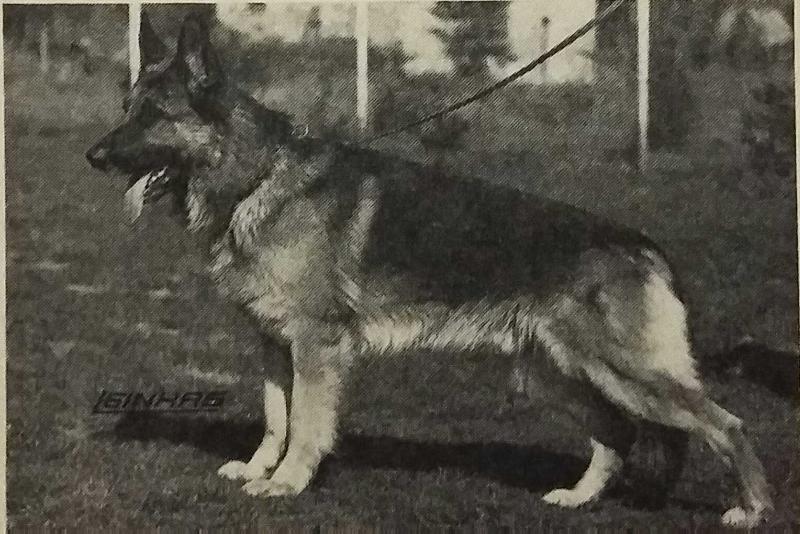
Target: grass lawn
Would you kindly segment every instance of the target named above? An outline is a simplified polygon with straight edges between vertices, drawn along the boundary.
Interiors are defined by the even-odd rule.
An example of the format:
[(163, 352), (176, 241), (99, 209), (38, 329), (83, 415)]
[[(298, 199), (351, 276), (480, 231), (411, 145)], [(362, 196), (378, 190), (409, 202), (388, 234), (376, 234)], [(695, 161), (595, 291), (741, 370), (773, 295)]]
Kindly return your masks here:
[[(637, 474), (647, 470), (643, 460), (608, 499), (581, 511), (561, 511), (539, 501), (544, 490), (573, 484), (587, 462), (588, 448), (577, 421), (567, 420), (548, 404), (508, 405), (504, 397), (505, 369), (482, 365), (480, 357), (457, 360), (446, 354), (409, 354), (406, 360), (360, 368), (351, 384), (338, 452), (325, 462), (313, 486), (297, 498), (268, 500), (248, 497), (237, 484), (217, 477), (216, 469), (229, 458), (245, 458), (260, 441), (259, 349), (256, 335), (235, 309), (220, 301), (204, 278), (202, 262), (191, 241), (168, 216), (166, 206), (157, 206), (132, 229), (124, 223), (120, 207), (125, 184), (89, 169), (82, 153), (105, 128), (84, 127), (48, 132), (12, 124), (7, 140), (8, 330), (8, 507), (11, 526), (80, 526), (97, 528), (159, 526), (254, 526), (300, 522), (311, 525), (413, 523), (425, 526), (504, 525), (530, 528), (608, 526), (638, 528), (664, 527), (713, 529), (734, 494), (734, 481), (707, 446), (694, 442), (682, 480), (665, 507), (651, 510), (637, 499)], [(745, 334), (773, 346), (795, 347), (798, 318), (794, 180), (750, 176), (726, 165), (695, 165), (692, 170), (661, 170), (640, 178), (620, 168), (596, 168), (574, 156), (569, 167), (523, 153), (485, 154), (466, 150), (455, 165), (489, 177), (574, 202), (646, 230), (671, 256), (684, 284), (699, 356), (716, 351)], [(799, 526), (798, 408), (756, 385), (733, 378), (729, 383), (709, 382), (713, 398), (744, 419), (774, 488), (777, 510), (774, 524)], [(228, 389), (230, 398), (221, 414), (135, 419), (89, 413), (101, 389), (154, 391)]]

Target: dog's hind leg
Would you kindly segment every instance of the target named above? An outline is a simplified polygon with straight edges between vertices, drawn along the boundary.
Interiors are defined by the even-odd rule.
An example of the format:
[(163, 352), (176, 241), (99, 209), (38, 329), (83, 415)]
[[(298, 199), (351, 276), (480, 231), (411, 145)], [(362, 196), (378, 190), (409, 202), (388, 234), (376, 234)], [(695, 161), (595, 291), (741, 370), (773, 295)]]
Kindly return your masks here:
[(759, 524), (773, 507), (768, 485), (762, 464), (756, 456), (751, 445), (745, 436), (742, 421), (722, 408), (706, 397), (702, 390), (689, 390), (681, 392), (677, 390), (674, 395), (653, 395), (648, 398), (646, 415), (648, 419), (692, 433), (704, 439), (726, 464), (734, 469), (741, 489), (743, 505), (732, 508), (723, 515), (722, 520), (725, 525), (742, 528), (751, 528)]
[(650, 420), (689, 431), (700, 436), (731, 465), (737, 474), (742, 493), (743, 507), (735, 507), (723, 515), (723, 523), (731, 526), (752, 527), (761, 521), (766, 511), (773, 508), (763, 467), (744, 434), (742, 421), (720, 407), (708, 398), (699, 382), (690, 370), (691, 357), (683, 306), (661, 277), (650, 275), (645, 288), (645, 304), (647, 323), (643, 331), (646, 339), (645, 356), (649, 364), (649, 371), (641, 375), (640, 389), (648, 388), (651, 393), (641, 398), (639, 408)]
[(737, 476), (742, 493), (743, 505), (732, 508), (723, 515), (722, 520), (724, 524), (737, 527), (752, 528), (761, 522), (765, 513), (772, 510), (773, 506), (763, 467), (744, 434), (742, 421), (719, 406), (708, 398), (703, 398), (698, 401), (694, 411), (699, 423), (695, 432), (704, 438), (709, 444), (723, 459), (727, 464), (731, 464)]
[(253, 480), (264, 477), (266, 473), (277, 465), (285, 451), (288, 426), (288, 397), (291, 393), (291, 356), (288, 348), (266, 340), (264, 358), (265, 373), (263, 399), (265, 430), (261, 444), (247, 463), (235, 460), (225, 464), (218, 470), (218, 474), (226, 478), (233, 479)]
[(597, 499), (613, 477), (619, 472), (623, 464), (623, 458), (613, 449), (592, 438), (591, 442), (593, 453), (589, 466), (575, 486), (571, 489), (555, 489), (544, 495), (543, 500), (550, 504), (554, 504), (564, 507), (577, 507)]
[(686, 430), (645, 421), (640, 421), (639, 426), (639, 441), (645, 445), (644, 451), (647, 455), (645, 459), (650, 477), (645, 484), (641, 484), (636, 494), (636, 501), (652, 509), (660, 509), (665, 506), (682, 474), (688, 453), (690, 434)]
[[(708, 399), (694, 369), (687, 332), (685, 310), (667, 283), (660, 276), (650, 275), (641, 293), (644, 298), (617, 299), (605, 310), (605, 323), (615, 343), (606, 343), (596, 351), (596, 357), (582, 361), (583, 372), (603, 393), (606, 397), (632, 414), (653, 422), (690, 432), (704, 439), (736, 471), (742, 492), (743, 506), (734, 508), (723, 515), (723, 522), (729, 526), (751, 527), (759, 523), (772, 505), (763, 467), (744, 435), (742, 421)], [(578, 329), (572, 328), (571, 332), (579, 336)], [(637, 324), (637, 316), (644, 320)]]
[(574, 487), (570, 489), (555, 489), (544, 495), (543, 500), (548, 503), (568, 507), (577, 507), (597, 500), (610, 485), (623, 467), (623, 463), (636, 439), (636, 428), (629, 418), (613, 405), (596, 393), (593, 387), (587, 385), (580, 399), (585, 408), (591, 409), (590, 415), (582, 420), (582, 425), (591, 437), (592, 457), (588, 467)]
[(725, 524), (730, 526), (750, 528), (762, 521), (766, 512), (773, 508), (763, 467), (745, 436), (741, 420), (729, 413), (707, 398), (702, 388), (691, 388), (672, 380), (659, 383), (647, 383), (625, 377), (615, 372), (596, 366), (592, 372), (592, 379), (605, 384), (605, 393), (633, 413), (641, 416), (650, 421), (692, 433), (702, 438), (736, 471), (742, 491), (743, 506), (734, 508), (725, 513), (722, 519)]

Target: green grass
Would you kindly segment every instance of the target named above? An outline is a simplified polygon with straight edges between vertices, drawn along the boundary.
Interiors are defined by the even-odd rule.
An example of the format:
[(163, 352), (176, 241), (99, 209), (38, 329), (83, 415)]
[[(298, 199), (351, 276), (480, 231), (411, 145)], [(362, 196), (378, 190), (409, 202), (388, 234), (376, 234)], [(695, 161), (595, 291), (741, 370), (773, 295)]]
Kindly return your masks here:
[[(505, 369), (485, 366), (479, 358), (454, 358), (445, 354), (418, 354), (390, 364), (373, 363), (357, 372), (348, 392), (340, 445), (310, 489), (295, 499), (266, 500), (245, 496), (238, 484), (220, 479), (214, 472), (227, 458), (245, 458), (260, 441), (259, 351), (257, 337), (236, 310), (218, 299), (204, 278), (202, 259), (191, 241), (159, 205), (132, 229), (123, 222), (121, 205), (124, 183), (89, 169), (81, 154), (105, 128), (85, 126), (42, 137), (29, 128), (7, 138), (8, 326), (8, 507), (11, 526), (78, 526), (99, 528), (145, 526), (260, 526), (301, 522), (309, 525), (413, 523), (430, 526), (501, 525), (531, 528), (604, 525), (640, 530), (654, 526), (713, 529), (734, 493), (733, 479), (707, 447), (695, 442), (681, 482), (664, 509), (649, 510), (639, 502), (635, 482), (646, 467), (640, 457), (632, 473), (612, 496), (591, 508), (568, 512), (544, 505), (539, 499), (547, 489), (574, 483), (589, 453), (578, 421), (567, 420), (550, 404), (508, 407), (503, 389)], [(744, 174), (729, 162), (694, 160), (690, 171), (662, 170), (640, 177), (616, 165), (597, 166), (574, 155), (462, 151), (452, 165), (582, 205), (646, 231), (664, 245), (679, 271), (691, 309), (693, 333), (700, 356), (748, 334), (772, 346), (796, 347), (797, 303), (796, 224), (793, 180)], [(776, 492), (776, 526), (798, 519), (798, 410), (756, 385), (734, 380), (724, 384), (710, 382), (713, 398), (744, 419)], [(187, 376), (185, 368), (231, 373), (240, 377), (222, 414), (139, 420), (89, 414), (100, 389), (184, 390), (226, 387)], [(95, 294), (77, 291), (81, 285), (99, 288)], [(156, 299), (147, 291), (169, 289)]]

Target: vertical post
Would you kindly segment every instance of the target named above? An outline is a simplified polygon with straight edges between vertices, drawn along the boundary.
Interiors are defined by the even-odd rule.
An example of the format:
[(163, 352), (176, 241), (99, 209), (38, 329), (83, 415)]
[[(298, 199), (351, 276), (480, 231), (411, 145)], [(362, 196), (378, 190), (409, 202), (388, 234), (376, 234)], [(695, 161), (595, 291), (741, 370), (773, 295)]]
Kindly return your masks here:
[[(0, 382), (0, 428), (7, 429), (7, 400), (6, 379)], [(7, 311), (6, 287), (8, 283), (3, 275), (3, 282), (0, 286), (0, 321), (6, 325)], [(7, 530), (7, 502), (6, 491), (0, 495), (0, 529)], [(1, 224), (0, 229), (0, 263), (7, 266), (6, 247), (6, 224)], [(0, 442), (0, 464), (4, 473), (8, 473), (7, 456), (7, 440), (3, 438)], [(0, 144), (0, 175), (6, 176), (5, 142)], [(6, 328), (0, 330), (0, 342), (4, 355), (7, 355), (7, 349)], [(6, 357), (0, 358), (0, 376), (7, 376)], [(0, 206), (0, 221), (6, 221), (6, 205), (4, 201)], [(4, 80), (4, 62), (0, 61), (0, 87), (5, 87)], [(0, 198), (6, 198), (5, 178), (0, 183)], [(5, 106), (0, 106), (0, 124), (5, 125)], [(5, 58), (4, 51), (4, 39), (0, 39), (0, 58)], [(0, 20), (4, 20), (3, 13), (3, 6), (0, 2)]]
[(41, 22), (39, 37), (39, 48), (40, 68), (40, 72), (45, 73), (49, 70), (50, 60), (50, 37), (49, 33), (50, 21), (49, 17), (45, 17)]
[[(545, 54), (549, 47), (549, 31), (550, 19), (546, 16), (541, 19), (540, 49), (540, 54)], [(541, 79), (542, 83), (546, 84), (548, 81), (547, 60), (540, 65)]]
[(356, 2), (356, 29), (357, 51), (357, 115), (361, 130), (365, 131), (368, 125), (368, 33), (369, 29), (368, 14), (368, 6), (367, 2)]
[(649, 119), (649, 74), (650, 40), (650, 0), (637, 0), (637, 82), (638, 92), (639, 166), (640, 170), (646, 169), (648, 163), (649, 151), (648, 133)]
[[(797, 90), (798, 85), (797, 81), (800, 74), (800, 54), (797, 53), (796, 44), (795, 46), (795, 53), (793, 54), (794, 62), (794, 67), (793, 78), (796, 96)], [(793, 16), (794, 28), (800, 28), (800, 10), (795, 3), (793, 11)], [(794, 220), (800, 220), (800, 188), (796, 187), (796, 207), (798, 219)], [(800, 106), (795, 105), (795, 125), (800, 125)], [(800, 146), (800, 130), (795, 126), (795, 147)], [(795, 158), (796, 172), (796, 176), (800, 176), (800, 158)], [(800, 226), (798, 225), (797, 236), (800, 240)]]
[(141, 60), (139, 44), (139, 37), (141, 22), (141, 12), (142, 6), (140, 1), (131, 1), (129, 4), (129, 16), (128, 41), (130, 80), (130, 84), (132, 87), (138, 78)]

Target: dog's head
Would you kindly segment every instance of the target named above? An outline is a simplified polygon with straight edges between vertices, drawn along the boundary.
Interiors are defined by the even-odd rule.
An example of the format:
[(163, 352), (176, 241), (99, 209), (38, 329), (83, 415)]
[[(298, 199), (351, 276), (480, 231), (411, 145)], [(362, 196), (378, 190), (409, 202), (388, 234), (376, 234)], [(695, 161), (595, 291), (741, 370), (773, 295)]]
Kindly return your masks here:
[(91, 165), (98, 169), (115, 171), (129, 177), (126, 208), (133, 219), (138, 215), (143, 204), (155, 201), (169, 193), (174, 195), (179, 206), (183, 206), (189, 181), (207, 169), (219, 166), (226, 148), (225, 143), (232, 130), (241, 130), (243, 124), (250, 130), (247, 135), (249, 142), (262, 143), (285, 134), (290, 125), (284, 122), (281, 114), (262, 108), (253, 100), (228, 83), (218, 58), (212, 49), (205, 21), (197, 15), (189, 15), (183, 23), (178, 41), (177, 53), (171, 58), (166, 49), (143, 13), (139, 41), (141, 56), (140, 76), (123, 101), (124, 121), (96, 143), (86, 154)]

